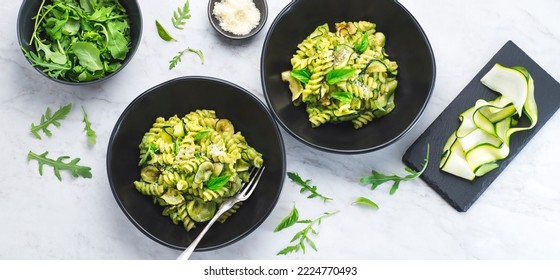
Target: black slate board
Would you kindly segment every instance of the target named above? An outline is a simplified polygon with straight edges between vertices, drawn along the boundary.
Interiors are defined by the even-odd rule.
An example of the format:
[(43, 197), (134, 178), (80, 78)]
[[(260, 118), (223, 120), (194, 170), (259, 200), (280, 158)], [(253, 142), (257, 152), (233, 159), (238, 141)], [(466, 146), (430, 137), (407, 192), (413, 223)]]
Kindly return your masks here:
[[(440, 115), (434, 121), (427, 129), (409, 148), (404, 155), (402, 160), (408, 166), (418, 171), (423, 165), (426, 153), (426, 145), (430, 143), (430, 161), (421, 178), (445, 200), (458, 211), (466, 212), (497, 177), (514, 159), (520, 151), (551, 117), (560, 106), (560, 84), (516, 45), (512, 41), (508, 41), (490, 60)], [(538, 123), (533, 129), (513, 134), (510, 140), (510, 153), (508, 157), (500, 162), (500, 167), (495, 169), (483, 176), (470, 181), (455, 176), (439, 170), (439, 164), (443, 147), (447, 139), (457, 128), (459, 124), (458, 115), (473, 106), (478, 99), (492, 100), (499, 95), (484, 86), (480, 80), (492, 67), (496, 62), (508, 66), (524, 66), (533, 77), (535, 86), (535, 97), (538, 109)], [(527, 126), (529, 122), (524, 116), (520, 121), (519, 126)]]

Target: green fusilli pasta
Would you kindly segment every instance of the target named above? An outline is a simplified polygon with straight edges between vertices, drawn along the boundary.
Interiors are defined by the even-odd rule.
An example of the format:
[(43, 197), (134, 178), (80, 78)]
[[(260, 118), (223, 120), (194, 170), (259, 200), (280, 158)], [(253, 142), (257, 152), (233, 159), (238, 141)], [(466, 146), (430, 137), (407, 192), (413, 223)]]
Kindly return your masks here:
[[(175, 115), (167, 119), (158, 117), (149, 131), (145, 133), (139, 146), (140, 152), (140, 180), (134, 182), (134, 186), (141, 194), (154, 197), (154, 202), (164, 207), (162, 214), (169, 217), (173, 223), (182, 225), (188, 231), (195, 227), (197, 223), (206, 221), (213, 217), (216, 210), (224, 200), (233, 196), (238, 192), (244, 182), (249, 182), (249, 173), (252, 167), (260, 168), (263, 164), (262, 154), (249, 145), (246, 140), (240, 132), (236, 132), (233, 125), (229, 120), (217, 118), (214, 110), (196, 110), (181, 118)], [(239, 204), (220, 217), (221, 223), (238, 210)]]
[(375, 118), (380, 118), (390, 113), (394, 108), (394, 94), (398, 83), (396, 79), (398, 71), (398, 65), (395, 61), (391, 61), (385, 51), (385, 35), (377, 31), (374, 23), (366, 21), (340, 22), (335, 24), (335, 32), (330, 32), (328, 24), (324, 24), (318, 27), (298, 45), (295, 53), (291, 59), (292, 70), (284, 71), (281, 75), (282, 80), (289, 83), (289, 88), (292, 94), (292, 100), (295, 106), (306, 104), (308, 116), (312, 127), (317, 127), (326, 123), (337, 123), (351, 121), (356, 129), (360, 128)]

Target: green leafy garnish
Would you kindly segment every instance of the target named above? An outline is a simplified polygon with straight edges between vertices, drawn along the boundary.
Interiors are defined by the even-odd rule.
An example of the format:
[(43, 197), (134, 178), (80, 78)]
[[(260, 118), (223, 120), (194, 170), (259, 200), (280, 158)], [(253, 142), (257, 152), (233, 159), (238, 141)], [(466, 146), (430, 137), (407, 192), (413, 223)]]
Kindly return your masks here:
[(187, 48), (177, 53), (177, 55), (172, 58), (169, 63), (169, 70), (173, 69), (181, 60), (182, 55), (187, 51), (197, 54), (201, 60), (201, 63), (204, 64), (204, 57), (202, 51), (189, 48)]
[(163, 39), (165, 41), (175, 41), (175, 40), (168, 32), (159, 22), (158, 20), (155, 20), (155, 22), (158, 34), (162, 40)]
[(311, 74), (309, 70), (305, 69), (299, 69), (295, 70), (290, 71), (290, 75), (304, 84), (307, 84), (311, 76)]
[(144, 165), (147, 161), (153, 158), (156, 152), (158, 152), (159, 149), (154, 144), (150, 144), (147, 148), (147, 150), (139, 162), (138, 166), (139, 165), (140, 166)]
[(59, 156), (56, 160), (48, 158), (47, 157), (48, 152), (45, 152), (39, 155), (36, 154), (31, 151), (29, 151), (27, 158), (29, 160), (34, 160), (38, 161), (39, 165), (39, 173), (42, 177), (43, 173), (43, 166), (46, 165), (53, 167), (54, 173), (57, 178), (62, 181), (60, 170), (66, 170), (70, 172), (73, 177), (92, 178), (91, 169), (90, 167), (77, 165), (81, 158), (76, 158), (68, 162), (63, 162), (71, 157), (67, 156)]
[(53, 78), (76, 82), (92, 81), (103, 77), (110, 73), (114, 72), (121, 67), (122, 63), (130, 49), (131, 41), (129, 19), (123, 6), (116, 0), (99, 0), (95, 1), (77, 0), (58, 0), (48, 1), (42, 0), (38, 13), (34, 17), (34, 28), (29, 43), (31, 50), (22, 49), (25, 56), (33, 65), (38, 67), (49, 76)]
[(201, 131), (194, 135), (196, 136), (193, 137), (195, 141), (202, 139), (203, 137), (210, 133), (210, 131), (208, 130), (204, 130), (206, 131)]
[[(305, 228), (296, 233), (290, 241), (291, 245), (289, 245), (283, 249), (278, 252), (277, 255), (284, 255), (301, 251), (305, 254), (306, 250), (306, 245), (310, 246), (313, 250), (317, 251), (317, 248), (315, 244), (309, 236), (311, 234), (316, 235), (319, 233), (312, 227), (316, 224), (320, 226), (322, 219), (331, 216), (339, 212), (340, 211), (336, 211), (331, 213), (326, 212), (321, 216), (313, 220), (299, 220), (294, 223), (307, 224)], [(293, 217), (291, 212), (291, 214), (282, 221)], [(294, 204), (294, 209), (296, 209)]]
[(41, 139), (40, 135), (37, 133), (42, 130), (44, 134), (49, 137), (52, 136), (52, 132), (47, 127), (52, 124), (56, 127), (60, 127), (60, 123), (59, 121), (64, 119), (72, 109), (72, 103), (68, 104), (60, 107), (55, 113), (51, 115), (51, 109), (48, 107), (44, 115), (41, 116), (40, 124), (36, 125), (32, 123), (31, 128), (31, 132), (36, 138)]
[(83, 122), (85, 125), (84, 130), (88, 139), (91, 144), (96, 144), (96, 132), (91, 128), (91, 124), (88, 118), (88, 114), (86, 112), (84, 107), (82, 105), (83, 118)]
[(330, 71), (326, 74), (326, 79), (328, 83), (328, 84), (333, 85), (337, 83), (348, 79), (354, 75), (356, 71), (356, 70), (351, 68), (349, 69), (334, 69)]
[(360, 39), (360, 41), (356, 43), (354, 43), (354, 47), (357, 53), (362, 53), (366, 50), (367, 50), (369, 44), (368, 35), (367, 33), (364, 33)]
[(295, 202), (289, 215), (284, 218), (283, 219), (277, 226), (274, 230), (274, 232), (277, 232), (289, 227), (293, 226), (298, 220), (299, 219), (299, 215), (298, 211), (295, 206)]
[(289, 172), (287, 174), (290, 179), (295, 183), (301, 186), (300, 193), (304, 193), (305, 191), (309, 191), (311, 194), (306, 198), (313, 198), (317, 197), (321, 198), (325, 202), (329, 201), (327, 200), (332, 200), (332, 198), (327, 197), (317, 192), (317, 188), (318, 187), (309, 185), (310, 181), (312, 180), (306, 180), (304, 181), (297, 173)]
[(207, 183), (208, 190), (209, 189), (215, 191), (221, 188), (226, 185), (231, 177), (230, 175), (224, 175), (226, 176), (214, 177), (209, 179)]
[(171, 20), (175, 28), (180, 29), (178, 30), (183, 30), (183, 25), (185, 25), (185, 20), (190, 18), (191, 16), (189, 12), (190, 12), (189, 5), (189, 1), (187, 0), (182, 9), (179, 7), (175, 12), (174, 10), (173, 16)]
[(403, 181), (408, 181), (416, 178), (422, 174), (425, 170), (428, 164), (429, 160), (429, 143), (427, 147), (426, 157), (422, 169), (419, 171), (412, 170), (411, 168), (407, 167), (404, 169), (410, 174), (403, 177), (396, 175), (388, 175), (382, 174), (372, 169), (372, 175), (368, 176), (365, 176), (360, 179), (360, 183), (368, 185), (371, 184), (371, 189), (374, 190), (380, 185), (386, 182), (393, 181), (393, 184), (390, 190), (391, 195), (395, 193), (399, 187), (400, 183)]
[(376, 203), (369, 199), (364, 197), (359, 197), (351, 204), (358, 204), (367, 206), (375, 209), (379, 209), (379, 207)]
[(349, 103), (352, 101), (353, 97), (354, 96), (350, 93), (346, 92), (335, 92), (331, 94), (331, 97), (340, 101), (343, 103)]

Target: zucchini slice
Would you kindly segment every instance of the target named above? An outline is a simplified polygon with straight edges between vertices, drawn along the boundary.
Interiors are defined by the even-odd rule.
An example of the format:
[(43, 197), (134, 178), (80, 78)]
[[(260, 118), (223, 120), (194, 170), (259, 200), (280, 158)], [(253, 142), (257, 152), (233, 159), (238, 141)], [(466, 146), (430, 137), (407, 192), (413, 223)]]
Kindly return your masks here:
[[(444, 146), (440, 163), (441, 170), (468, 180), (473, 180), (478, 176), (482, 176), (499, 167), (499, 161), (504, 159), (508, 156), (510, 151), (509, 142), (511, 135), (517, 132), (533, 128), (538, 120), (538, 111), (534, 96), (534, 81), (526, 69), (520, 66), (516, 66), (511, 68), (496, 64), (480, 81), (489, 88), (503, 94), (492, 101), (478, 100), (474, 106), (468, 109), (459, 116), (461, 123), (457, 130), (450, 136)], [(523, 113), (530, 121), (530, 125), (526, 127), (516, 127), (518, 122), (517, 117)]]

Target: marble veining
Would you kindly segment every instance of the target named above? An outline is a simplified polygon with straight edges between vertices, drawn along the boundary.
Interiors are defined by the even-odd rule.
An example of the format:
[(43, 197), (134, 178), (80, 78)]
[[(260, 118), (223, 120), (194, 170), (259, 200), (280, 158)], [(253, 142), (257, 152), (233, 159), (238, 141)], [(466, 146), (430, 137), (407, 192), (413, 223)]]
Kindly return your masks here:
[[(374, 170), (403, 174), (402, 154), (507, 40), (512, 40), (556, 79), (560, 81), (560, 39), (559, 0), (540, 0), (530, 4), (520, 0), (421, 1), (401, 0), (402, 4), (413, 14), (424, 29), (434, 49), (437, 67), (437, 80), (433, 95), (421, 119), (410, 132), (390, 147), (366, 154), (344, 156), (312, 150), (283, 131), (287, 152), (287, 168), (312, 181), (322, 193), (335, 199), (325, 204), (319, 200), (309, 200), (299, 193), (299, 188), (287, 179), (276, 208), (258, 229), (237, 243), (215, 251), (194, 253), (193, 259), (555, 259), (560, 258), (560, 194), (557, 181), (559, 146), (556, 139), (560, 134), (560, 114), (556, 113), (467, 213), (457, 213), (421, 180), (403, 183), (395, 195), (389, 195), (389, 185), (384, 185), (373, 191), (359, 183), (359, 178)], [(191, 17), (183, 31), (172, 30), (169, 18), (182, 1), (139, 1), (143, 14), (144, 30), (141, 44), (133, 60), (115, 77), (101, 84), (82, 87), (71, 87), (49, 81), (32, 69), (19, 50), (16, 34), (16, 18), (21, 1), (5, 1), (0, 7), (0, 86), (0, 124), (4, 132), (0, 139), (3, 163), (0, 190), (0, 259), (175, 259), (179, 252), (156, 243), (137, 230), (120, 210), (110, 191), (105, 166), (107, 143), (115, 122), (127, 105), (142, 92), (160, 83), (177, 77), (191, 75), (213, 76), (233, 82), (247, 89), (264, 101), (260, 79), (260, 54), (266, 33), (275, 17), (291, 0), (268, 1), (269, 17), (264, 30), (249, 42), (233, 42), (219, 38), (208, 22), (205, 1), (191, 1)], [(296, 229), (274, 233), (273, 229), (296, 203), (301, 217), (314, 218), (326, 211), (341, 211), (337, 214), (324, 220), (315, 239), (319, 251), (276, 256), (277, 252), (288, 244)], [(36, 162), (26, 162), (28, 150), (82, 158), (82, 163), (92, 167), (93, 179), (73, 179), (66, 173), (59, 183), (48, 166), (39, 177)], [(47, 106), (54, 110), (70, 101), (76, 106), (60, 128), (53, 128), (53, 137), (39, 141), (28, 132), (30, 124), (38, 121)], [(85, 106), (98, 136), (98, 143), (91, 146), (81, 134), (83, 128), (79, 106)], [(168, 60), (185, 47), (203, 50), (206, 57), (203, 65), (195, 55), (186, 55), (176, 69), (168, 70)], [(179, 42), (164, 42), (157, 35), (154, 23), (156, 19), (168, 25)], [(359, 196), (369, 197), (381, 206), (377, 211), (350, 204)]]

